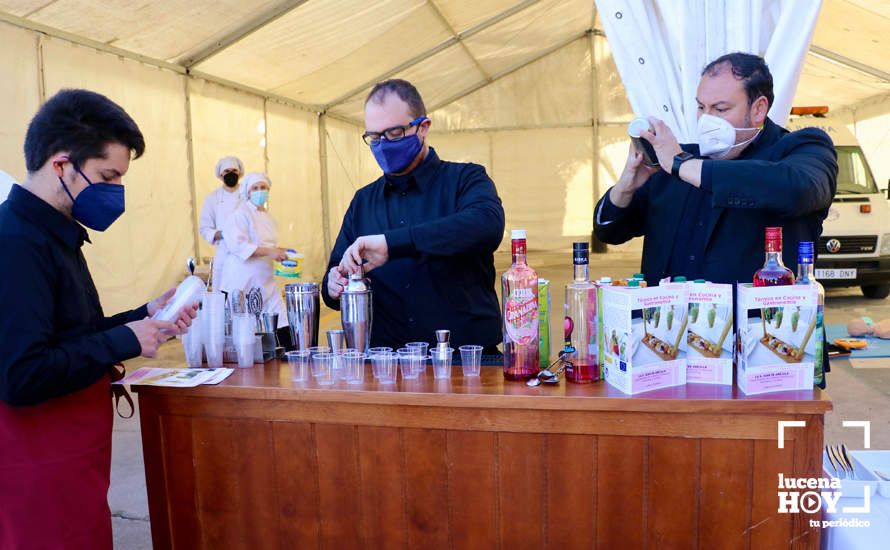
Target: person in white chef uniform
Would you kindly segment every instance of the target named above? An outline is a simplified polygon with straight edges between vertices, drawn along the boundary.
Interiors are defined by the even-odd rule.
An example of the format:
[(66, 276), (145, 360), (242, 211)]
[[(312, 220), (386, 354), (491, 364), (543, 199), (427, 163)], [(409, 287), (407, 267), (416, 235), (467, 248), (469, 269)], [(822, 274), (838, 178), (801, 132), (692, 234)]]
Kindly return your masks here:
[(222, 231), (226, 223), (241, 201), (241, 197), (238, 191), (238, 184), (241, 177), (244, 173), (244, 168), (241, 160), (233, 156), (225, 156), (218, 161), (215, 168), (216, 177), (222, 181), (223, 185), (208, 194), (204, 202), (199, 222), (199, 231), (202, 237), (210, 244), (216, 247), (213, 265), (212, 284), (213, 290), (219, 290), (222, 279), (222, 274), (227, 253)]
[(220, 288), (231, 295), (233, 291), (240, 290), (246, 294), (253, 288), (261, 288), (264, 312), (278, 313), (278, 340), (287, 348), (290, 341), (286, 309), (279, 286), (274, 275), (273, 262), (287, 259), (286, 249), (278, 246), (277, 224), (267, 209), (271, 183), (270, 179), (263, 173), (251, 172), (244, 177), (239, 192), (242, 200), (227, 222), (223, 230), (223, 236), (227, 251)]

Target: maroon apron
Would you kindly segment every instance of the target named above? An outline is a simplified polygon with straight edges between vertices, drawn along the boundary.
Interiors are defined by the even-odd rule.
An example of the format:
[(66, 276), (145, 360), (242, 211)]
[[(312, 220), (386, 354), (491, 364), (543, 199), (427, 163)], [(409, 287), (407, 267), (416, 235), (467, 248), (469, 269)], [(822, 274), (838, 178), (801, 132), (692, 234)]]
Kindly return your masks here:
[(0, 549), (112, 549), (111, 519), (107, 499), (110, 477), (113, 412), (109, 397), (109, 377), (105, 376), (86, 389), (33, 406), (12, 407), (0, 401)]

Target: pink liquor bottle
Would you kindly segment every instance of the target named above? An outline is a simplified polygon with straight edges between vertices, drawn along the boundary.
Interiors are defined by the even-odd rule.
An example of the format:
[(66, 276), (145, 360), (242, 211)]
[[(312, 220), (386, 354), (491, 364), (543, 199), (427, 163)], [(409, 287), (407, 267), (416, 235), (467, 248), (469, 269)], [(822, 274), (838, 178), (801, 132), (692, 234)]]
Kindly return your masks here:
[(513, 264), (501, 277), (503, 310), (502, 308), (504, 346), (504, 377), (508, 380), (525, 380), (535, 377), (539, 371), (538, 294), (538, 278), (536, 272), (527, 265), (526, 256), (526, 230), (514, 230), (511, 232)]
[(753, 278), (753, 284), (756, 287), (775, 286), (794, 285), (795, 281), (794, 273), (789, 269), (784, 266), (782, 259), (782, 227), (767, 227), (765, 230), (765, 262), (762, 268), (756, 271)]

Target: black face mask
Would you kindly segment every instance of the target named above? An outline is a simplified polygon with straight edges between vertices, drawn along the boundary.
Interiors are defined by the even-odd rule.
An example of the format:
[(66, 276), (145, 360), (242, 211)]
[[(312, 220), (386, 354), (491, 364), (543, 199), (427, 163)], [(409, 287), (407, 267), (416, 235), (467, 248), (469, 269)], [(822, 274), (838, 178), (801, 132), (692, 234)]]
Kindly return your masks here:
[(237, 173), (233, 172), (227, 172), (223, 177), (223, 181), (226, 186), (231, 188), (237, 185), (239, 177)]

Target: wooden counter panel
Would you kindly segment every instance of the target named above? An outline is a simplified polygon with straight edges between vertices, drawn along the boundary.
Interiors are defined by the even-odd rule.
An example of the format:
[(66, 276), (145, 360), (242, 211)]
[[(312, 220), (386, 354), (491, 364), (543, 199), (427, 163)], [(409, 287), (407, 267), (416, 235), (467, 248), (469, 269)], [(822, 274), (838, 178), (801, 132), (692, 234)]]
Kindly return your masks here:
[[(777, 476), (817, 477), (821, 474), (822, 412), (789, 414), (783, 410), (818, 411), (831, 406), (826, 394), (816, 392), (817, 405), (790, 400), (733, 402), (728, 409), (750, 412), (722, 413), (717, 405), (686, 404), (676, 399), (653, 399), (641, 410), (621, 411), (619, 405), (635, 404), (634, 398), (561, 398), (576, 401), (610, 401), (592, 406), (527, 396), (463, 395), (460, 401), (439, 400), (438, 394), (425, 406), (416, 400), (430, 395), (394, 393), (381, 402), (367, 402), (381, 391), (279, 389), (257, 399), (234, 394), (140, 388), (140, 408), (154, 548), (501, 548), (818, 548), (819, 532), (808, 527), (808, 517), (777, 514)], [(777, 420), (806, 420), (807, 428), (787, 430), (785, 450), (776, 448)], [(602, 392), (589, 386), (577, 392)]]
[(547, 516), (550, 527), (547, 533), (547, 547), (563, 549), (582, 548), (590, 548), (590, 544), (584, 542), (595, 540), (596, 504), (596, 439), (582, 435), (551, 434), (547, 436), (546, 478), (547, 496)]
[(279, 538), (281, 547), (305, 548), (316, 544), (320, 537), (319, 489), (318, 482), (319, 478), (314, 426), (307, 423), (273, 422), (272, 425), (274, 474), (277, 481)]
[(498, 482), (498, 434), (491, 432), (463, 431), (447, 431), (449, 495), (452, 527), (452, 540), (454, 548), (461, 548), (485, 550), (496, 547), (499, 539), (500, 521)]
[(361, 501), (364, 522), (362, 527), (365, 539), (370, 548), (386, 549), (401, 546), (407, 522), (405, 503), (405, 485), (402, 473), (404, 469), (401, 459), (403, 455), (400, 431), (387, 428), (358, 426), (358, 443), (360, 463), (361, 491)]
[(686, 549), (695, 548), (699, 522), (698, 513), (698, 499), (700, 488), (700, 441), (695, 439), (656, 437), (649, 437), (648, 442), (648, 489), (647, 493), (648, 539), (648, 547), (660, 549), (667, 548)]
[(647, 437), (633, 437), (599, 436), (596, 441), (597, 448), (596, 457), (597, 488), (596, 503), (596, 535), (597, 547), (605, 549), (620, 548), (642, 548), (646, 530), (644, 505), (646, 488)]

